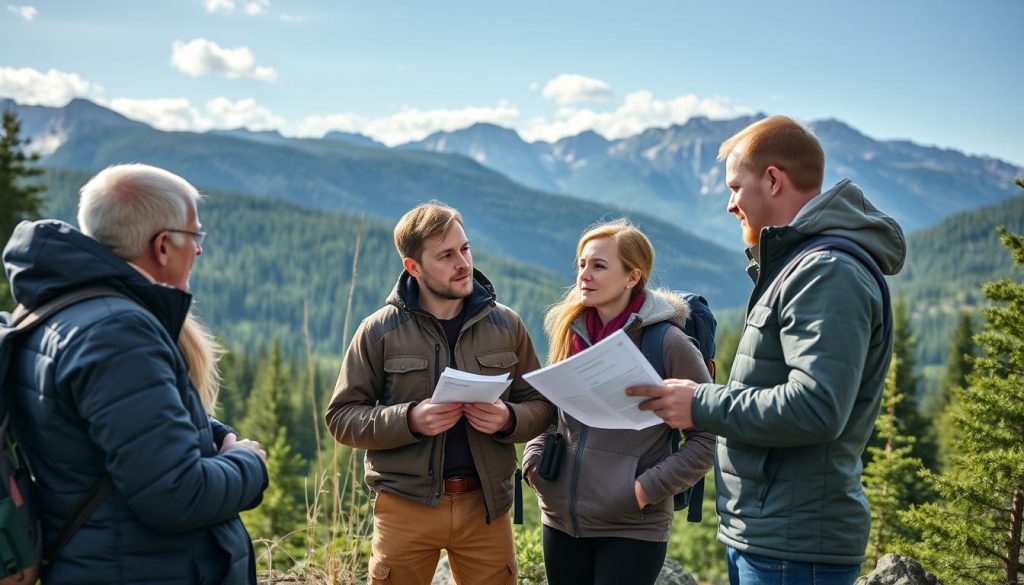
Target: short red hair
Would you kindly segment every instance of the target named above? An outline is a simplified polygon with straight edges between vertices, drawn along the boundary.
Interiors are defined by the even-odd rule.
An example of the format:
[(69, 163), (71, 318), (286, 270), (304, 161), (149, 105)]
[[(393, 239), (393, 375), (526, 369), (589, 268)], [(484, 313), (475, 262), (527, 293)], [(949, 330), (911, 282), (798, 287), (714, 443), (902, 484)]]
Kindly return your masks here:
[(723, 142), (719, 150), (718, 159), (723, 161), (735, 150), (742, 149), (741, 165), (754, 173), (761, 174), (769, 166), (775, 166), (786, 173), (793, 185), (800, 191), (820, 190), (823, 182), (825, 158), (824, 152), (817, 138), (805, 126), (786, 116), (773, 116), (751, 124)]

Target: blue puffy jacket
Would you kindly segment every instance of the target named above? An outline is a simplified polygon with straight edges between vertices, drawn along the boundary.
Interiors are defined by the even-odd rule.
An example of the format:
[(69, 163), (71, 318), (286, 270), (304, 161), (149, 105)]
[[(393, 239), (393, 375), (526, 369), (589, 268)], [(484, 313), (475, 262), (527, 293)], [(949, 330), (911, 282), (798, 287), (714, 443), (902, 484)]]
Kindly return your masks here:
[(110, 297), (87, 300), (57, 313), (28, 335), (13, 352), (9, 375), (13, 429), (36, 475), (43, 512), (44, 545), (48, 547), (89, 490), (104, 476), (110, 476), (114, 487), (43, 575), (43, 583), (166, 583), (254, 583), (254, 560), (250, 540), (237, 514), (258, 504), (268, 481), (266, 468), (256, 454), (242, 448), (218, 455), (216, 441), (223, 437), (224, 428), (206, 415), (175, 342), (191, 302), (189, 293), (152, 283), (107, 248), (61, 221), (42, 221), (18, 225), (2, 256), (15, 299), (31, 309), (67, 291), (98, 283), (116, 289), (136, 301)]

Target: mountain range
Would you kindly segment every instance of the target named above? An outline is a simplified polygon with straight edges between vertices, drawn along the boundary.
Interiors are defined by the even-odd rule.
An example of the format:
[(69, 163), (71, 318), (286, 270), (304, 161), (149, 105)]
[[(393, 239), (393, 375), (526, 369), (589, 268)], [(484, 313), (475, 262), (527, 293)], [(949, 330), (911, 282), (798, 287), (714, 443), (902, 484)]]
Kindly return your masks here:
[[(526, 185), (593, 201), (609, 203), (656, 216), (727, 247), (740, 246), (739, 227), (725, 209), (728, 193), (724, 185), (723, 164), (717, 160), (718, 146), (731, 135), (764, 115), (758, 115), (727, 120), (694, 117), (684, 124), (651, 129), (627, 138), (608, 140), (592, 131), (553, 142), (524, 142), (515, 131), (483, 122), (454, 132), (438, 132), (422, 140), (398, 148), (463, 154)], [(953, 214), (984, 205), (995, 204), (1016, 194), (1012, 177), (1024, 174), (1023, 168), (989, 157), (970, 156), (957, 151), (918, 145), (909, 141), (878, 141), (840, 121), (829, 118), (807, 124), (822, 143), (827, 156), (825, 188), (846, 177), (854, 179), (877, 206), (897, 219), (907, 232), (932, 225)]]
[[(350, 136), (339, 139), (268, 139), (266, 133), (240, 139), (237, 132), (219, 133), (163, 132), (138, 123), (125, 124), (123, 116), (82, 100), (76, 100), (62, 108), (50, 108), (52, 123), (39, 123), (39, 109), (33, 110), (33, 125), (24, 125), (30, 138), (51, 143), (56, 139), (32, 133), (32, 129), (62, 128), (62, 142), (42, 160), (48, 167), (89, 172), (120, 162), (144, 162), (167, 168), (203, 188), (280, 199), (311, 209), (346, 212), (392, 222), (411, 207), (426, 200), (439, 199), (460, 209), (466, 218), (467, 231), (475, 246), (546, 269), (571, 283), (576, 241), (584, 228), (596, 221), (622, 216), (628, 212), (611, 205), (544, 192), (522, 186), (499, 173), (460, 155), (386, 148), (364, 144)], [(741, 272), (745, 259), (736, 251), (714, 244), (659, 218), (641, 213), (628, 214), (650, 235), (659, 253), (654, 282), (677, 289), (698, 291), (721, 305), (733, 306), (744, 303), (747, 289)]]
[[(273, 131), (221, 130), (206, 133), (162, 132), (86, 100), (77, 99), (60, 108), (3, 104), (17, 109), (25, 133), (45, 156), (47, 166), (92, 172), (114, 162), (139, 161), (165, 166), (204, 188), (281, 199), (309, 208), (363, 214), (389, 223), (414, 204), (436, 197), (462, 209), (474, 245), (544, 269), (570, 282), (575, 241), (581, 230), (592, 222), (626, 213), (652, 235), (658, 254), (656, 282), (670, 287), (700, 291), (722, 308), (741, 306), (750, 287), (740, 269), (745, 259), (735, 249), (739, 238), (734, 219), (722, 211), (726, 197), (716, 150), (723, 139), (761, 116), (719, 121), (704, 118), (618, 140), (610, 140), (590, 131), (552, 143), (523, 141), (514, 130), (481, 123), (459, 131), (436, 133), (422, 141), (390, 149), (363, 135), (333, 132), (320, 139), (291, 139)], [(996, 159), (917, 145), (907, 141), (877, 141), (834, 119), (809, 124), (826, 148), (828, 180), (851, 175), (879, 207), (902, 220), (906, 232), (931, 226), (956, 213), (1001, 202), (1016, 194), (1011, 178), (1024, 170)]]

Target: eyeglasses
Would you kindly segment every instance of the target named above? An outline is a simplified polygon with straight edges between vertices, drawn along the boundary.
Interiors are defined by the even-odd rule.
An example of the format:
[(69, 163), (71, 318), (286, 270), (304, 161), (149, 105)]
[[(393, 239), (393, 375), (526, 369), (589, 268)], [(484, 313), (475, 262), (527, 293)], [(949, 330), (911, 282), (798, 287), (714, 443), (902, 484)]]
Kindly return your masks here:
[(186, 230), (166, 228), (161, 230), (154, 235), (152, 239), (155, 240), (159, 234), (165, 232), (180, 233), (190, 235), (193, 239), (196, 246), (202, 246), (207, 236), (207, 232), (202, 231), (194, 232)]

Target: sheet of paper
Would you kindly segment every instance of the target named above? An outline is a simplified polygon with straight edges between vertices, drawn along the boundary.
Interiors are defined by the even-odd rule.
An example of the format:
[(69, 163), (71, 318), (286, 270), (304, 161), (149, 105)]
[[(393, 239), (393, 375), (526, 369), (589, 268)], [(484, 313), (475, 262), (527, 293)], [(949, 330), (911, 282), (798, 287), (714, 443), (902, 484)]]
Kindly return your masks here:
[(431, 400), (432, 403), (479, 402), (493, 403), (511, 383), (508, 373), (494, 376), (489, 376), (469, 373), (447, 367), (442, 373), (433, 393)]
[(523, 378), (558, 407), (584, 424), (598, 428), (639, 430), (663, 422), (650, 411), (640, 411), (637, 405), (646, 398), (626, 396), (625, 389), (632, 386), (648, 384), (659, 384), (663, 381), (638, 348), (623, 331), (619, 330), (595, 345), (561, 362), (524, 375)]

